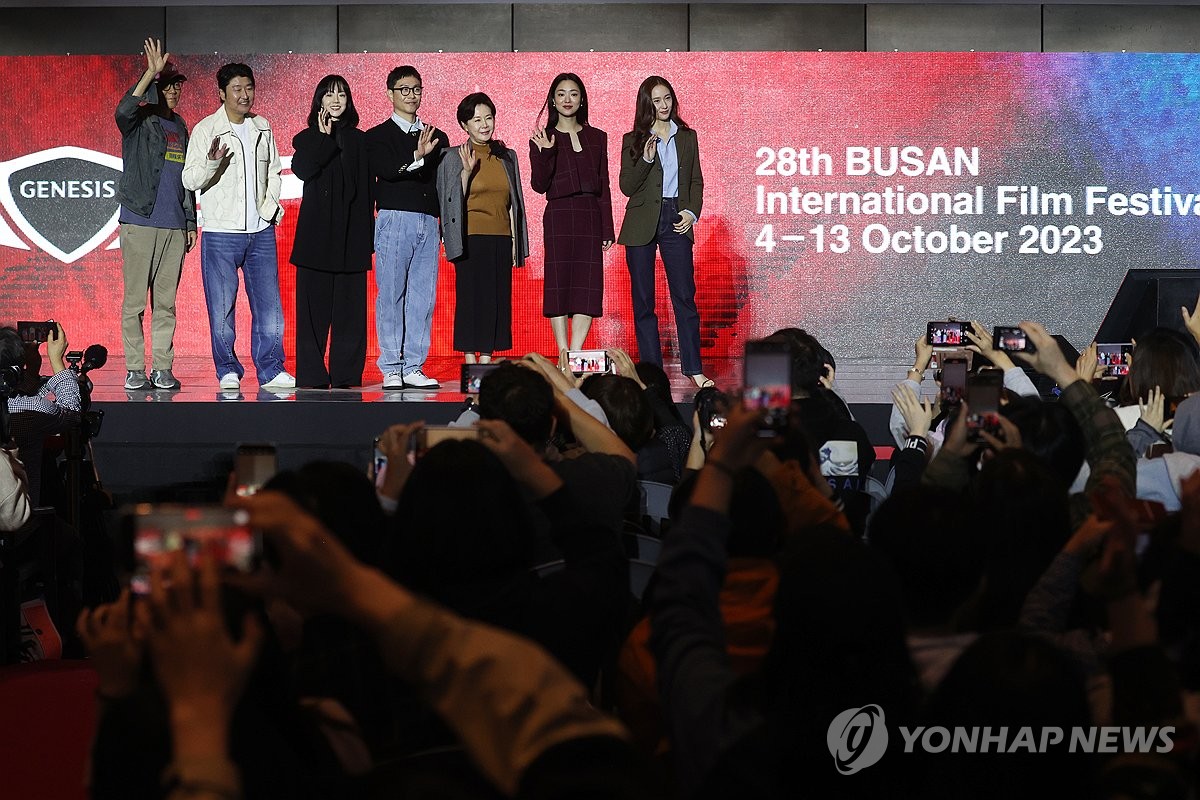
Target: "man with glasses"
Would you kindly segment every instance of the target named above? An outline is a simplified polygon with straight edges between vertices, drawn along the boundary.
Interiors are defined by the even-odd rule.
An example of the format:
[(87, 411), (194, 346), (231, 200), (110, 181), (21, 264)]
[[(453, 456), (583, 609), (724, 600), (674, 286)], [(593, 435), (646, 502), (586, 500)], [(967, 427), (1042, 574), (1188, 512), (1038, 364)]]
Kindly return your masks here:
[[(125, 389), (180, 389), (180, 383), (173, 375), (173, 338), (176, 326), (175, 302), (184, 256), (196, 243), (197, 231), (194, 193), (185, 189), (181, 181), (189, 133), (183, 119), (175, 112), (185, 77), (170, 63), (160, 41), (148, 39), (143, 43), (147, 66), (138, 83), (120, 99), (114, 118), (122, 136), (123, 169), (118, 195), (120, 206), (120, 241), (123, 259), (124, 296), (122, 307), (122, 335), (127, 372)], [(152, 373), (146, 376), (143, 322), (149, 292), (152, 319)]]
[(377, 288), (376, 322), (380, 353), (378, 365), (384, 377), (383, 389), (432, 388), (440, 384), (422, 371), (430, 348), (432, 318), (436, 292), (439, 243), (439, 202), (435, 182), (442, 148), (448, 144), (447, 135), (417, 117), (424, 90), (419, 72), (412, 66), (400, 66), (388, 73), (387, 91), (394, 110), (391, 117), (367, 132), (370, 169), (375, 179), (375, 202), (378, 210), (374, 238)]

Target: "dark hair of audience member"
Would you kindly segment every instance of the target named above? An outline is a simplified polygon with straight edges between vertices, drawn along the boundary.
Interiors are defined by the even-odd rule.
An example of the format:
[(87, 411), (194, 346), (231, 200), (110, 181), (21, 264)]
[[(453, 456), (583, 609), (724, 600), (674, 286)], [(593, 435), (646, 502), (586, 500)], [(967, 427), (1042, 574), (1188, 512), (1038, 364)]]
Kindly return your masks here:
[(1011, 421), (1019, 430), (1023, 448), (1041, 459), (1063, 487), (1071, 487), (1084, 463), (1086, 450), (1083, 434), (1077, 422), (1066, 407), (1060, 403), (1043, 402), (1033, 397), (1017, 397), (1001, 408), (1001, 414)]
[(24, 365), (25, 359), (25, 346), (17, 330), (9, 326), (0, 327), (0, 367), (20, 367)]
[(961, 493), (933, 487), (917, 486), (893, 493), (871, 517), (868, 539), (871, 546), (885, 555), (899, 576), (910, 630), (934, 630), (956, 633), (961, 627), (960, 613), (965, 603), (979, 588), (983, 570), (985, 543), (973, 530), (971, 508)]
[(983, 586), (975, 610), (975, 630), (988, 630), (1016, 626), (1025, 598), (1070, 536), (1071, 530), (1067, 488), (1035, 454), (1019, 449), (1007, 449), (985, 462), (973, 487), (975, 512), (972, 535), (980, 537), (986, 551)]
[[(1122, 403), (1133, 406), (1139, 400), (1146, 401), (1152, 388), (1159, 387), (1169, 403), (1177, 403), (1200, 389), (1200, 359), (1197, 352), (1197, 345), (1189, 336), (1174, 330), (1160, 327), (1138, 337), (1130, 370), (1122, 391)], [(1163, 410), (1169, 418), (1173, 409), (1168, 407)]]
[(518, 366), (510, 362), (503, 362), (481, 379), (479, 399), (479, 413), (481, 418), (503, 420), (523, 439), (538, 449), (542, 448), (550, 437), (553, 419), (554, 398), (553, 389), (543, 376), (534, 370)]
[(389, 523), (379, 503), (373, 484), (361, 469), (345, 462), (327, 461), (312, 461), (294, 471), (279, 471), (263, 488), (284, 492), (305, 510), (313, 515), (350, 550), (357, 559), (376, 566), (380, 560), (382, 543)]
[[(729, 510), (730, 529), (726, 550), (730, 557), (770, 558), (777, 554), (786, 525), (786, 520), (775, 489), (768, 479), (756, 469), (749, 467), (738, 470), (733, 479)], [(670, 518), (677, 521), (691, 498), (699, 473), (691, 473), (681, 482), (672, 493), (668, 509)]]
[(580, 387), (581, 392), (601, 406), (612, 430), (632, 451), (637, 452), (650, 440), (654, 432), (654, 421), (653, 412), (641, 389), (633, 379), (613, 374), (598, 374), (587, 377)]
[(913, 723), (918, 695), (916, 673), (907, 650), (901, 590), (897, 577), (885, 558), (837, 528), (821, 526), (806, 530), (803, 537), (789, 543), (779, 557), (780, 581), (775, 603), (776, 634), (762, 670), (762, 709), (766, 717), (765, 741), (784, 789), (793, 792), (804, 786), (811, 796), (835, 796), (828, 791), (835, 787), (837, 796), (906, 796), (899, 784), (904, 762), (889, 751), (880, 763), (848, 780), (837, 772), (829, 756), (827, 737), (830, 722), (844, 710), (874, 704), (883, 708), (889, 728)]
[(449, 440), (436, 445), (417, 461), (401, 493), (386, 559), (388, 572), (404, 585), (444, 601), (455, 588), (484, 582), (527, 570), (532, 545), (530, 512), (522, 491), (498, 457), (477, 441)]
[(825, 358), (828, 354), (816, 339), (801, 329), (785, 328), (769, 337), (765, 340), (787, 344), (791, 350), (792, 360), (792, 376), (793, 397), (804, 398), (818, 395), (823, 390), (819, 380), (825, 373)]
[(928, 727), (943, 727), (952, 733), (956, 727), (988, 727), (993, 734), (1006, 727), (1008, 748), (1022, 727), (1031, 727), (1039, 749), (1042, 728), (1057, 727), (1065, 732), (1062, 742), (1048, 747), (1045, 752), (991, 752), (971, 754), (943, 752), (927, 756), (926, 786), (920, 796), (938, 798), (1095, 797), (1092, 756), (1069, 752), (1071, 728), (1091, 726), (1092, 722), (1084, 682), (1070, 656), (1040, 637), (1014, 631), (999, 631), (982, 635), (962, 653), (928, 701), (921, 722)]
[(660, 401), (670, 410), (674, 418), (681, 424), (687, 424), (675, 404), (671, 394), (670, 378), (660, 366), (649, 362), (638, 362), (635, 367), (638, 377), (648, 390), (655, 394)]

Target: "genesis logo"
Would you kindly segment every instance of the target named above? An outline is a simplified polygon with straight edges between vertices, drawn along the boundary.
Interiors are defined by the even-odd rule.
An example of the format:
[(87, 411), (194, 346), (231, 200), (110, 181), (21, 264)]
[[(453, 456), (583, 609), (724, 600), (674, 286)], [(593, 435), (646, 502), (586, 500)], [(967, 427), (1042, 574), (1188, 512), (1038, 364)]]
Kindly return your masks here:
[[(117, 190), (122, 170), (122, 160), (118, 157), (74, 146), (64, 146), (25, 155), (0, 164), (0, 203), (18, 228), (30, 242), (63, 263), (71, 263), (89, 253), (114, 234), (117, 228), (119, 208)], [(29, 250), (28, 246), (0, 219), (0, 245)]]
[(827, 730), (827, 744), (838, 772), (844, 775), (851, 775), (878, 762), (885, 753), (888, 743), (888, 736), (883, 710), (877, 705), (868, 705), (863, 707), (847, 709), (836, 716)]

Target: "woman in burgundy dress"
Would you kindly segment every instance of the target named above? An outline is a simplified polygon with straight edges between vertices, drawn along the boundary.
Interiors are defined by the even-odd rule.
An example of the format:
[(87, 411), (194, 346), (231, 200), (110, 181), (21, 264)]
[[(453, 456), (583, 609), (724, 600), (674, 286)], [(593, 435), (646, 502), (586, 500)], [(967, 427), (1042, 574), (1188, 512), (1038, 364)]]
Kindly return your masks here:
[[(609, 250), (615, 239), (607, 161), (607, 134), (588, 124), (587, 92), (581, 79), (572, 73), (562, 73), (552, 81), (545, 106), (547, 127), (535, 130), (530, 143), (531, 181), (532, 189), (547, 196), (544, 218), (545, 267), (543, 315), (549, 318), (559, 352), (582, 349), (593, 319), (603, 314), (603, 251)], [(568, 335), (568, 316), (572, 327)]]

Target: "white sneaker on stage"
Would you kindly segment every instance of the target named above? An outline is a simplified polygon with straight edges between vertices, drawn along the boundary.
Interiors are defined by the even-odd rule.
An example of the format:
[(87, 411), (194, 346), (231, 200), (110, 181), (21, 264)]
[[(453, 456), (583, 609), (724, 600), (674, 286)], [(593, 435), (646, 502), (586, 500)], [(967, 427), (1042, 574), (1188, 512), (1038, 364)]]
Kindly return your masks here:
[(386, 375), (383, 382), (382, 389), (389, 390), (404, 389), (404, 381), (403, 376), (399, 373), (391, 373)]
[(285, 371), (281, 371), (267, 383), (261, 384), (261, 388), (269, 390), (280, 389), (294, 389), (296, 386), (296, 380), (292, 375)]
[(220, 389), (228, 391), (235, 391), (240, 389), (240, 377), (235, 373), (230, 372), (220, 378)]
[(403, 384), (405, 387), (418, 388), (433, 388), (441, 386), (438, 381), (428, 376), (422, 370), (418, 369), (403, 376)]

